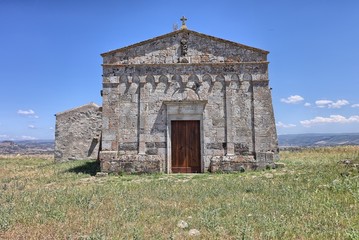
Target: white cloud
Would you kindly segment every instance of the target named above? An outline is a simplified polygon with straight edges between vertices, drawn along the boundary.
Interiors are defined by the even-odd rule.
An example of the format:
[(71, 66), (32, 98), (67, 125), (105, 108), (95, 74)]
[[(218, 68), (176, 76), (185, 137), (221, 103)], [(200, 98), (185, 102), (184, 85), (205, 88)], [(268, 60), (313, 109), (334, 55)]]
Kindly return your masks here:
[(328, 105), (333, 103), (333, 101), (327, 100), (318, 100), (314, 103), (318, 106), (316, 107), (323, 108), (328, 106)]
[(277, 122), (279, 123), (276, 123), (276, 126), (280, 128), (292, 128), (297, 126), (293, 124), (285, 124), (281, 122)]
[(280, 101), (285, 103), (292, 104), (298, 103), (304, 100), (304, 98), (298, 95), (293, 95), (287, 98), (282, 98)]
[(351, 105), (351, 107), (355, 108), (359, 107), (359, 104), (355, 104)]
[(314, 125), (326, 123), (337, 123), (341, 124), (352, 123), (359, 123), (359, 115), (350, 116), (349, 118), (339, 115), (330, 115), (330, 117), (318, 117), (312, 118), (314, 119), (300, 121), (301, 124), (305, 127), (310, 127)]
[(328, 107), (333, 108), (341, 108), (341, 107), (349, 104), (350, 103), (346, 100), (337, 100), (337, 102), (335, 102)]
[(31, 115), (35, 115), (35, 112), (31, 109), (27, 110), (19, 110), (16, 112), (20, 115), (24, 115), (27, 116)]
[(31, 117), (29, 118), (34, 118), (38, 119), (39, 117), (40, 116), (36, 115), (35, 111), (34, 111), (31, 109), (25, 110), (21, 110), (21, 109), (17, 111), (17, 114), (24, 116)]
[(21, 109), (17, 111), (17, 114), (24, 116), (26, 116), (32, 118), (38, 119), (39, 117), (40, 116), (36, 115), (35, 111), (34, 111), (31, 109), (25, 110), (21, 110)]
[(337, 100), (336, 102), (329, 100), (318, 100), (314, 103), (320, 108), (341, 108), (341, 107), (349, 104), (349, 102), (347, 100), (343, 99), (341, 100)]
[(21, 136), (21, 139), (24, 140), (36, 140), (37, 138), (30, 136)]
[(0, 139), (8, 139), (10, 137), (8, 135), (2, 134), (1, 136), (0, 134)]
[(29, 127), (28, 128), (32, 129), (36, 129), (36, 126), (31, 124), (27, 126)]
[(312, 106), (311, 105), (311, 103), (306, 102), (304, 105), (306, 107)]
[(51, 130), (54, 130), (54, 128), (52, 127), (48, 128)]

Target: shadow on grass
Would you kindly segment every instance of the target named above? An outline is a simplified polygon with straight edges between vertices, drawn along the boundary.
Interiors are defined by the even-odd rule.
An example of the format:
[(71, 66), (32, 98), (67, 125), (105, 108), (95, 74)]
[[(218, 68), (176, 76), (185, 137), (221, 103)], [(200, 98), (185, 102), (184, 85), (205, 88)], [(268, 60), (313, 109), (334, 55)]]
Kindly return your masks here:
[(90, 176), (95, 176), (97, 172), (99, 172), (101, 171), (100, 166), (100, 162), (96, 161), (92, 161), (90, 162), (84, 162), (82, 165), (69, 169), (68, 172), (87, 174), (92, 175)]

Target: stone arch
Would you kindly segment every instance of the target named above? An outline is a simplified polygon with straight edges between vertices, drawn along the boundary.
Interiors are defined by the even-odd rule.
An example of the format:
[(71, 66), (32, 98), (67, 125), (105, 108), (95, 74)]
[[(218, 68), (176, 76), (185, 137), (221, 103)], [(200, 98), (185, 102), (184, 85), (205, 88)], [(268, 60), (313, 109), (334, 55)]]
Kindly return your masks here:
[(156, 85), (156, 92), (160, 93), (165, 92), (168, 88), (168, 78), (166, 76), (162, 75), (158, 77), (158, 83)]
[(122, 94), (127, 94), (128, 91), (131, 84), (130, 84), (128, 80), (128, 76), (126, 75), (121, 75), (119, 78), (119, 82), (120, 94), (122, 91)]
[(133, 76), (129, 78), (129, 90), (130, 92), (135, 94), (139, 94), (140, 79), (138, 75), (133, 75)]
[(127, 86), (128, 86), (126, 90), (127, 95), (128, 93), (132, 95), (134, 94), (138, 94), (139, 92), (139, 82), (131, 82), (133, 83), (128, 83)]
[(172, 81), (176, 82), (177, 80), (177, 82), (180, 81), (182, 82), (182, 77), (180, 75), (176, 74), (172, 76)]
[(188, 81), (191, 82), (189, 81), (194, 82), (199, 82), (199, 79), (197, 75), (193, 74), (189, 76)]
[(251, 81), (252, 79), (252, 75), (248, 73), (244, 73), (243, 76), (243, 80), (246, 81)]
[(209, 93), (210, 92), (212, 91), (213, 83), (212, 85), (213, 78), (210, 76), (212, 75), (206, 74), (203, 76), (202, 77), (202, 85), (203, 89), (207, 89)]
[(238, 75), (239, 74), (233, 74), (231, 77), (230, 88), (236, 90), (238, 92), (240, 88), (240, 79)]
[(154, 83), (155, 81), (155, 79), (153, 75), (147, 75), (146, 78), (146, 82), (149, 83)]
[(166, 94), (169, 88), (169, 84), (168, 77), (164, 75), (161, 75), (159, 78), (159, 82), (156, 89), (158, 88), (162, 90), (164, 90), (165, 95)]
[(167, 83), (168, 81), (168, 77), (164, 75), (161, 75), (159, 78), (159, 82)]
[(238, 74), (233, 74), (231, 77), (231, 81), (239, 81), (240, 80)]
[(204, 82), (207, 81), (208, 82), (212, 82), (212, 78), (209, 74), (205, 74), (202, 78), (203, 83)]
[(176, 86), (175, 88), (179, 89), (182, 93), (183, 92), (184, 86), (183, 81), (181, 76), (176, 74), (177, 75), (173, 75), (172, 78), (173, 85), (174, 83)]
[(224, 82), (225, 80), (224, 76), (220, 74), (221, 75), (217, 75), (215, 78), (216, 81), (220, 82)]
[(127, 75), (121, 75), (119, 79), (119, 82), (122, 83), (128, 83), (128, 79)]
[(135, 75), (133, 75), (132, 78), (132, 82), (140, 84), (138, 83), (140, 83), (140, 79), (139, 76)]
[(214, 88), (219, 90), (222, 91), (223, 91), (224, 86), (225, 84), (225, 80), (224, 76), (220, 74), (221, 75), (217, 75), (215, 78), (215, 81), (213, 85)]
[(192, 89), (197, 92), (201, 86), (201, 85), (200, 81), (197, 75), (192, 74), (192, 75), (189, 76), (188, 81), (186, 85), (186, 87)]
[(147, 75), (146, 78), (145, 88), (151, 90), (149, 91), (154, 92), (156, 87), (155, 84), (155, 79), (153, 75)]

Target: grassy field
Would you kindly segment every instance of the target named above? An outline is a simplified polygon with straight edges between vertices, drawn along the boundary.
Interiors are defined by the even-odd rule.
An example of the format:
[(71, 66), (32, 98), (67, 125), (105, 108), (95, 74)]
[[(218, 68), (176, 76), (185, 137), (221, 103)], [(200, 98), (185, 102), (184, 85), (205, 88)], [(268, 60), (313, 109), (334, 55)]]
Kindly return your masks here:
[[(287, 165), (283, 168), (261, 171), (246, 172), (238, 174), (134, 175), (93, 177), (99, 167), (95, 162), (81, 161), (58, 164), (54, 164), (51, 158), (13, 157), (0, 156), (0, 239), (359, 239), (359, 169), (352, 166), (359, 163), (359, 147), (334, 147), (281, 153), (281, 161)], [(189, 236), (190, 229), (197, 229), (201, 235)], [(177, 226), (180, 221), (185, 221), (189, 226), (183, 229)], [(344, 159), (350, 160), (352, 164), (340, 163)]]

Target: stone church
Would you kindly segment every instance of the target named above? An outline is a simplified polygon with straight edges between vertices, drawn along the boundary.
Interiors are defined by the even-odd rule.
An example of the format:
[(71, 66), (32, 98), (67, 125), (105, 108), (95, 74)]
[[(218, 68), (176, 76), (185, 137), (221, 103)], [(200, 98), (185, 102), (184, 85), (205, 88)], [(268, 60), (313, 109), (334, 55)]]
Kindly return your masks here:
[(63, 161), (81, 159), (99, 159), (102, 172), (128, 172), (133, 173), (146, 172), (187, 173), (243, 171), (248, 168), (254, 169), (273, 166), (278, 154), (278, 145), (268, 75), (268, 51), (188, 30), (182, 17), (183, 22), (181, 29), (161, 36), (101, 54), (103, 61), (103, 71), (102, 108), (92, 103), (60, 113), (56, 114), (55, 153), (55, 161)]

